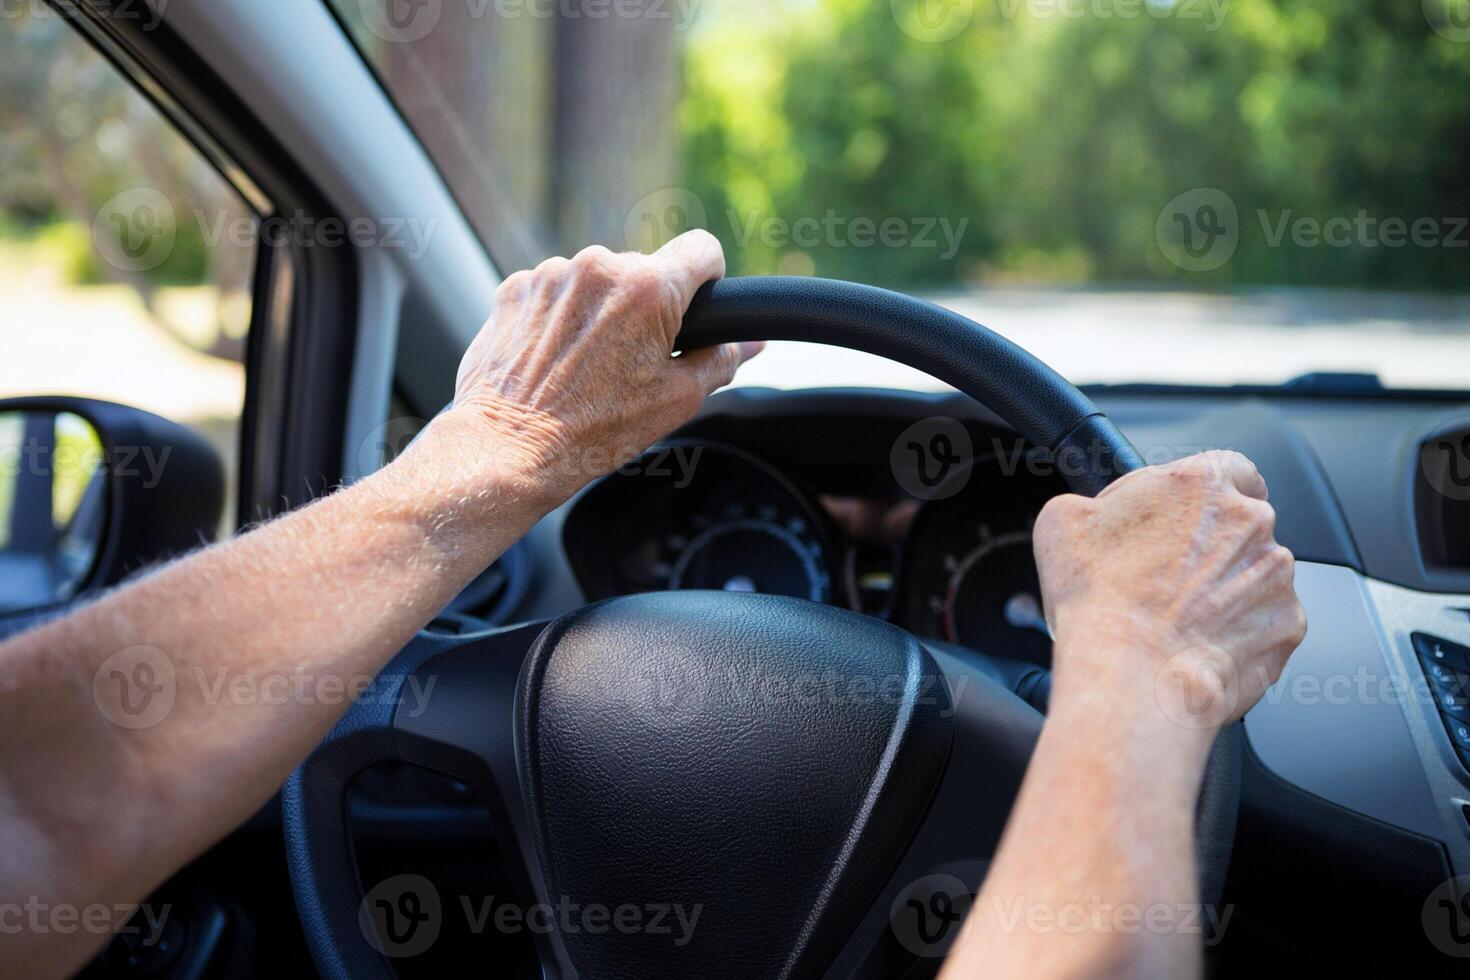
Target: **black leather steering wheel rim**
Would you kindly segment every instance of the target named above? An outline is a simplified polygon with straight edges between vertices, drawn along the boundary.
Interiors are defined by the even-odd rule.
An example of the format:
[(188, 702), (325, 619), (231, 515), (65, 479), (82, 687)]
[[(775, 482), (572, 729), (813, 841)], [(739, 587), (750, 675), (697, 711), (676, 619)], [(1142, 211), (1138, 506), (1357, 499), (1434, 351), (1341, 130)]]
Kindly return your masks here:
[[(530, 814), (535, 788), (526, 784), (524, 730), (483, 722), (526, 714), (527, 671), (564, 616), (548, 628), (543, 622), (462, 642), (423, 634), (386, 667), (383, 676), (395, 685), (430, 667), (444, 682), (439, 701), (425, 717), (404, 717), (397, 702), (356, 703), (318, 750), (288, 779), (282, 797), (288, 864), (306, 938), (320, 973), (329, 978), (392, 977), (392, 969), (359, 917), (370, 911), (357, 878), (346, 824), (345, 789), (353, 775), (377, 761), (400, 760), (461, 776), (486, 793), (503, 847), (518, 849), (528, 874), (527, 893), (543, 893), (534, 827), (545, 815)], [(862, 285), (824, 280), (773, 277), (727, 280), (705, 286), (695, 298), (678, 341), (680, 350), (743, 340), (806, 341), (867, 351), (916, 367), (976, 398), (1040, 449), (1073, 459), (1059, 469), (1075, 492), (1092, 495), (1144, 463), (1127, 439), (1082, 393), (1045, 364), (1006, 339), (957, 314), (901, 294)], [(1197, 860), (1203, 902), (1219, 901), (1229, 860), (1239, 800), (1241, 728), (1235, 724), (1218, 741), (1207, 768), (1197, 810)], [(563, 950), (544, 944), (541, 952), (553, 975), (576, 972)], [(939, 656), (946, 675), (965, 670)], [(1030, 750), (1009, 749), (1023, 766)], [(928, 820), (944, 807), (941, 788)]]
[(1067, 464), (1059, 468), (1074, 492), (1093, 496), (1118, 477), (1145, 465), (1131, 443), (1083, 393), (1038, 358), (988, 328), (943, 307), (893, 291), (845, 281), (797, 277), (743, 277), (708, 283), (695, 295), (678, 338), (679, 347), (691, 349), (729, 342), (771, 340), (801, 341), (864, 351), (913, 367), (951, 385), (988, 408), (1037, 447)]

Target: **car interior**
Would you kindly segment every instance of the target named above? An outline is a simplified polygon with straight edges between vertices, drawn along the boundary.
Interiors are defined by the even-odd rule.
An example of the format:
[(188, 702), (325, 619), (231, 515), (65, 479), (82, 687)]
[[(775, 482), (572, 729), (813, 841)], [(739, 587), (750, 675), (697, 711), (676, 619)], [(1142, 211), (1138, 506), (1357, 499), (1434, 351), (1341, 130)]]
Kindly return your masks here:
[[(803, 250), (795, 224), (764, 265), (760, 231), (725, 280), (702, 288), (683, 323), (679, 351), (746, 339), (772, 341), (742, 382), (711, 397), (695, 419), (631, 461), (609, 464), (478, 578), (404, 649), (267, 806), (148, 898), (171, 911), (163, 930), (118, 934), (82, 975), (97, 978), (372, 977), (935, 976), (992, 858), (1046, 714), (1052, 647), (1030, 535), (1040, 509), (1059, 493), (1095, 494), (1124, 473), (1214, 448), (1244, 452), (1265, 476), (1311, 629), (1280, 682), (1215, 745), (1197, 810), (1201, 932), (1210, 977), (1326, 969), (1460, 976), (1470, 947), (1470, 565), (1470, 384), (1464, 384), (1463, 258), (1450, 242), (1382, 282), (1350, 269), (1344, 285), (1316, 286), (1288, 244), (1267, 256), (1308, 285), (1252, 292), (1240, 329), (1203, 336), (1194, 322), (1231, 296), (1190, 236), (1224, 209), (1189, 199), (1181, 261), (1169, 260), (1169, 188), (1141, 222), (1169, 282), (1134, 288), (1115, 337), (1007, 329), (1109, 304), (1076, 281), (1033, 295), (1005, 275), (939, 282), (897, 270), (957, 226), (918, 220), (901, 256), (869, 249), (829, 276), (823, 248)], [(630, 3), (641, 15), (574, 18), (585, 4), (476, 5), (448, 0), (40, 0), (0, 24), (17, 39), (12, 65), (83, 59), (172, 132), (160, 158), (190, 161), (173, 196), (209, 192), (253, 247), (230, 281), (238, 325), (188, 356), (230, 362), (232, 374), (179, 367), (234, 414), (211, 429), (157, 393), (174, 383), (78, 332), (43, 293), (0, 316), (8, 333), (61, 336), (78, 365), (0, 367), (0, 451), (27, 445), (57, 463), (56, 478), (22, 474), (0, 488), (0, 638), (44, 622), (153, 564), (306, 503), (385, 465), (451, 400), (459, 356), (492, 311), (497, 283), (542, 257), (516, 195), (552, 202), (571, 229), (610, 228), (615, 249), (650, 248), (686, 225), (719, 225), (751, 185), (737, 172), (727, 196), (629, 180), (664, 137), (617, 118), (589, 148), (567, 133), (617, 113), (597, 73), (645, 73), (665, 95), (645, 112), (697, 113), (668, 92), (709, 83), (711, 36), (785, 18), (783, 5)], [(574, 84), (577, 107), (546, 123), (581, 154), (553, 176), (528, 163), (499, 176), (461, 116), (477, 85), (549, 112)], [(138, 284), (151, 268), (130, 236), (162, 206), (129, 200), (103, 298), (163, 321), (199, 290)], [(1428, 3), (1396, 14), (1362, 2), (1342, 24), (1379, 23), (1463, 83), (1470, 50)], [(954, 38), (935, 21), (981, 4), (848, 3), (923, 65)], [(1437, 205), (1466, 213), (1464, 110), (1439, 170), (1399, 145), (1404, 174), (1446, 187)], [(786, 98), (885, 98), (885, 76), (819, 78), (793, 61)], [(674, 66), (643, 25), (656, 9), (688, 35), (706, 60)], [(1242, 1), (1234, 16), (1325, 17), (1323, 3)], [(906, 189), (937, 178), (941, 148), (891, 147), (910, 162)], [(486, 122), (503, 153), (528, 153), (520, 118)], [(894, 697), (840, 696), (837, 686), (900, 679)], [(732, 93), (770, 80), (731, 54)], [(533, 62), (557, 18), (574, 26), (551, 43), (559, 68)], [(1401, 315), (1381, 297), (1423, 292), (1426, 312)], [(577, 916), (596, 905), (629, 914), (627, 930)], [(1245, 193), (1236, 233), (1269, 237)], [(1199, 377), (1156, 370), (1189, 344)], [(853, 167), (877, 134), (831, 150)], [(755, 141), (772, 170), (792, 166), (781, 147)], [(91, 460), (78, 479), (59, 476), (64, 453)], [(981, 215), (964, 241), (1008, 234)], [(1143, 3), (1155, 23), (1192, 5)], [(938, 112), (938, 98), (895, 108), (894, 116)], [(1009, 30), (982, 10), (963, 30)], [(478, 61), (486, 21), (506, 36)], [(809, 145), (814, 181), (835, 181)]]

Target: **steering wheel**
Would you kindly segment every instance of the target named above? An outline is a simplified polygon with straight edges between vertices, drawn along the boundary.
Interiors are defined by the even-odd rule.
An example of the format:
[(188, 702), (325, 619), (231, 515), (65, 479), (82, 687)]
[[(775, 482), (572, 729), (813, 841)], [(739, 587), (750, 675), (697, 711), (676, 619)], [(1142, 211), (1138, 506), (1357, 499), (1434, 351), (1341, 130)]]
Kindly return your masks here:
[[(351, 777), (372, 764), (395, 759), (445, 773), (479, 790), (525, 907), (543, 908), (548, 928), (533, 931), (546, 975), (596, 978), (895, 975), (921, 957), (942, 955), (993, 854), (1043, 723), (1043, 715), (1003, 682), (978, 653), (928, 645), (892, 625), (826, 605), (757, 594), (682, 592), (627, 596), (589, 605), (550, 621), (464, 638), (421, 634), (386, 667), (372, 698), (359, 700), (285, 785), (282, 802), (290, 876), (307, 940), (321, 975), (334, 980), (393, 977), (391, 959), (426, 950), (459, 903), (412, 876), (362, 884), (355, 869), (343, 798)], [(1120, 431), (1074, 386), (1019, 347), (958, 314), (898, 293), (855, 284), (806, 278), (765, 277), (717, 281), (698, 292), (678, 338), (683, 349), (741, 340), (805, 340), (872, 352), (923, 370), (983, 403), (1056, 462), (1075, 492), (1091, 495), (1144, 462)], [(1198, 867), (1203, 901), (1219, 900), (1239, 804), (1240, 732), (1237, 724), (1217, 740), (1197, 806)]]

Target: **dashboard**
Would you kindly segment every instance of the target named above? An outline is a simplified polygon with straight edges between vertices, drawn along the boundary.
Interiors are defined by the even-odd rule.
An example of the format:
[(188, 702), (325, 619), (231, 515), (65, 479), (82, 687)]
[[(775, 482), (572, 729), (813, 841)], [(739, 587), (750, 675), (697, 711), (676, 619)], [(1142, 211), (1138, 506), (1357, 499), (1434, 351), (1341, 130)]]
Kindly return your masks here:
[[(1279, 540), (1298, 557), (1296, 585), (1311, 625), (1286, 674), (1246, 717), (1241, 809), (1228, 888), (1251, 913), (1236, 917), (1231, 944), (1253, 973), (1264, 962), (1312, 961), (1350, 928), (1423, 967), (1415, 975), (1444, 975), (1419, 916), (1427, 897), (1455, 874), (1470, 875), (1470, 735), (1442, 701), (1394, 693), (1431, 690), (1439, 675), (1423, 644), (1461, 654), (1460, 673), (1470, 675), (1470, 491), (1433, 467), (1442, 439), (1461, 444), (1470, 432), (1470, 405), (1463, 396), (1390, 393), (1357, 398), (1285, 391), (1189, 390), (1138, 386), (1087, 391), (1151, 464), (1217, 447), (1239, 450), (1256, 462), (1269, 484)], [(781, 593), (846, 607), (893, 623), (936, 645), (958, 645), (997, 658), (1047, 665), (1051, 653), (1031, 550), (1030, 531), (1045, 502), (1066, 488), (993, 413), (954, 393), (837, 389), (794, 391), (736, 389), (718, 394), (666, 443), (596, 482), (533, 528), (502, 572), (520, 596), (502, 622), (547, 620), (591, 601), (649, 590), (720, 589)], [(1303, 880), (1342, 900), (1322, 904), (1300, 900)], [(401, 781), (378, 797), (397, 800), (406, 792)], [(1274, 926), (1294, 923), (1290, 938)]]
[(795, 452), (789, 438), (734, 441), (687, 437), (662, 444), (594, 485), (576, 501), (565, 519), (563, 541), (568, 561), (586, 597), (591, 600), (655, 590), (706, 589), (786, 595), (836, 605), (897, 624), (916, 635), (1043, 666), (1049, 665), (1051, 647), (1031, 545), (1031, 529), (1046, 500), (1067, 488), (1060, 478), (1025, 465), (1027, 446), (997, 429), (940, 416), (908, 424), (874, 424), (845, 455), (829, 444), (827, 453)]

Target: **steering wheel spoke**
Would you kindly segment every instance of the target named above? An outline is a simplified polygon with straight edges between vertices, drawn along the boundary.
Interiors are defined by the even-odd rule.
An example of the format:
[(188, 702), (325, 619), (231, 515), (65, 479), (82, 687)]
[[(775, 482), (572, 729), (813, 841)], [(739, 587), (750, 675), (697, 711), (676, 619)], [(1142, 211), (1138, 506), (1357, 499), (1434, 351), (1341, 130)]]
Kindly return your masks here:
[[(399, 761), (439, 772), (473, 787), (486, 802), (494, 835), (524, 903), (539, 900), (539, 875), (526, 825), (514, 755), (513, 724), (516, 685), (523, 661), (546, 623), (534, 623), (478, 636), (453, 638), (421, 633), (380, 674), (371, 697), (358, 700), (282, 789), (282, 804), (291, 876), (307, 941), (324, 976), (392, 978), (391, 958), (418, 952), (413, 942), (382, 934), (357, 875), (347, 818), (346, 791), (356, 775), (379, 763)], [(537, 935), (544, 961), (555, 962), (555, 951)], [(404, 894), (390, 898), (419, 900), (419, 896)]]

